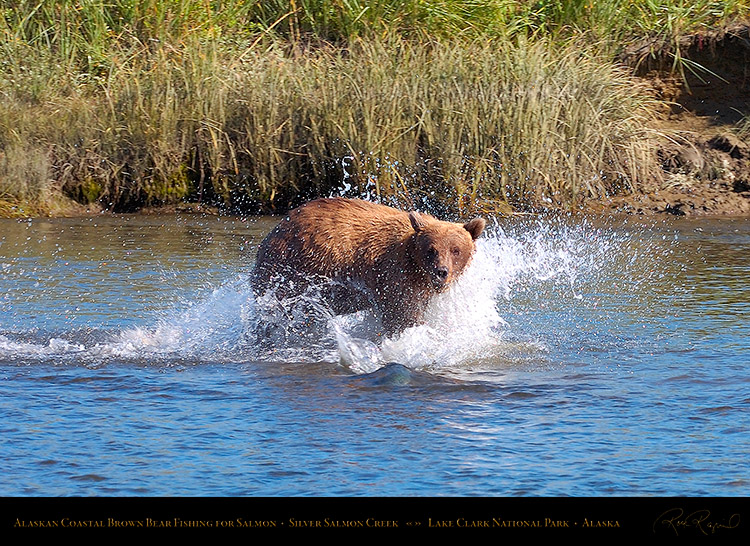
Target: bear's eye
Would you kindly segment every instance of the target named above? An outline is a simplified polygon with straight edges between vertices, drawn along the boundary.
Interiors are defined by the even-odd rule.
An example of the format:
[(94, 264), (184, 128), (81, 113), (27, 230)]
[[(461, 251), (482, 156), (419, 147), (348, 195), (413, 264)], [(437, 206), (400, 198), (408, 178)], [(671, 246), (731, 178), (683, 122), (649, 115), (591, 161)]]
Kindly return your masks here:
[(451, 249), (451, 253), (455, 256), (461, 255), (460, 254), (460, 250), (458, 247), (454, 247)]

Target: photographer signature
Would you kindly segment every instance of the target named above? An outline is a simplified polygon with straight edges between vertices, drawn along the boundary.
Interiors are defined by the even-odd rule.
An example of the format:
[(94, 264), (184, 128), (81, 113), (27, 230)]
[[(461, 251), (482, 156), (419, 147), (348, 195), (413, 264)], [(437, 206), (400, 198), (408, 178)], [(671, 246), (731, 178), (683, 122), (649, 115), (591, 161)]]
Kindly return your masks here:
[(666, 511), (657, 518), (652, 526), (655, 533), (661, 528), (672, 530), (678, 537), (681, 530), (693, 529), (705, 535), (710, 535), (724, 529), (734, 529), (738, 527), (740, 523), (740, 515), (736, 513), (722, 520), (712, 519), (710, 510), (696, 510), (686, 514), (682, 508), (675, 508)]

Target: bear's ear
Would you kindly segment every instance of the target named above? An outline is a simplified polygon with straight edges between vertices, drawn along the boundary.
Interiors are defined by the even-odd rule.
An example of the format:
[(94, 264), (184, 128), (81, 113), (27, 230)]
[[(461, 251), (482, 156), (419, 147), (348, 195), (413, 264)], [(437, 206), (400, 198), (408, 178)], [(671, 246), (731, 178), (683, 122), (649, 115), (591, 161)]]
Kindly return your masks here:
[(486, 221), (482, 218), (475, 218), (464, 224), (464, 228), (469, 232), (473, 240), (476, 240), (480, 236), (483, 231), (485, 227)]
[(427, 223), (420, 213), (415, 211), (410, 211), (408, 214), (411, 224), (414, 230), (418, 232), (424, 229), (427, 225)]

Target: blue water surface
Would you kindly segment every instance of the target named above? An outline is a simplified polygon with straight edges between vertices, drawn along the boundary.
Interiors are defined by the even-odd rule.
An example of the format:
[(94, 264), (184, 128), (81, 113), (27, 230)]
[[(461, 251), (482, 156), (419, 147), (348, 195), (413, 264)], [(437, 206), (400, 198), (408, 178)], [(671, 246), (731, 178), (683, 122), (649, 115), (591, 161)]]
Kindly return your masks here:
[[(452, 301), (466, 313), (452, 334), (427, 342), (416, 334), (389, 352), (375, 347), (376, 358), (353, 362), (340, 356), (356, 342), (321, 340), (258, 350), (252, 338), (255, 298), (246, 281), (257, 244), (276, 221), (175, 214), (0, 222), (0, 495), (16, 496), (746, 496), (750, 490), (750, 335), (750, 220), (525, 218), (491, 222), (475, 267), (492, 289), (487, 311), (472, 278)], [(498, 324), (471, 324), (471, 314), (501, 317)], [(496, 340), (472, 339), (476, 354), (461, 347), (462, 338), (496, 336)]]

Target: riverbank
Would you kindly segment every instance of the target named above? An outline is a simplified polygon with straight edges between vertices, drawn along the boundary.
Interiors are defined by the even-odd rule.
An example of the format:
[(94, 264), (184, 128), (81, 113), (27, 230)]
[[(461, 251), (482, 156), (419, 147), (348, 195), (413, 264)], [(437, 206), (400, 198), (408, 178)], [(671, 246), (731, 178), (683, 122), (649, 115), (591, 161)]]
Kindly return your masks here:
[[(639, 68), (638, 76), (647, 82), (652, 94), (660, 104), (660, 111), (652, 127), (663, 135), (658, 152), (660, 160), (660, 175), (639, 191), (629, 195), (620, 195), (593, 205), (597, 210), (615, 210), (639, 214), (710, 215), (750, 215), (750, 117), (750, 98), (747, 70), (750, 65), (750, 26), (741, 24), (717, 30), (698, 33), (683, 37), (681, 45), (682, 51), (695, 65), (695, 72), (686, 71), (684, 76), (673, 72), (665, 64), (666, 59), (655, 57)], [(632, 65), (640, 53), (635, 46), (624, 60)]]
[(441, 213), (530, 212), (551, 209), (609, 212), (692, 214), (750, 214), (748, 173), (750, 124), (747, 81), (748, 25), (728, 23), (749, 11), (743, 2), (726, 3), (722, 12), (701, 4), (685, 11), (680, 3), (606, 2), (584, 7), (565, 1), (536, 12), (523, 2), (490, 2), (485, 9), (472, 13), (460, 2), (444, 2), (443, 11), (424, 12), (419, 2), (406, 11), (391, 10), (332, 13), (326, 2), (277, 3), (271, 11), (230, 1), (220, 13), (189, 2), (177, 7), (159, 0), (132, 5), (124, 0), (80, 9), (66, 0), (44, 0), (4, 14), (0, 115), (0, 216), (58, 216), (177, 207), (213, 207), (225, 212), (251, 214), (280, 212), (320, 195), (360, 196)]

